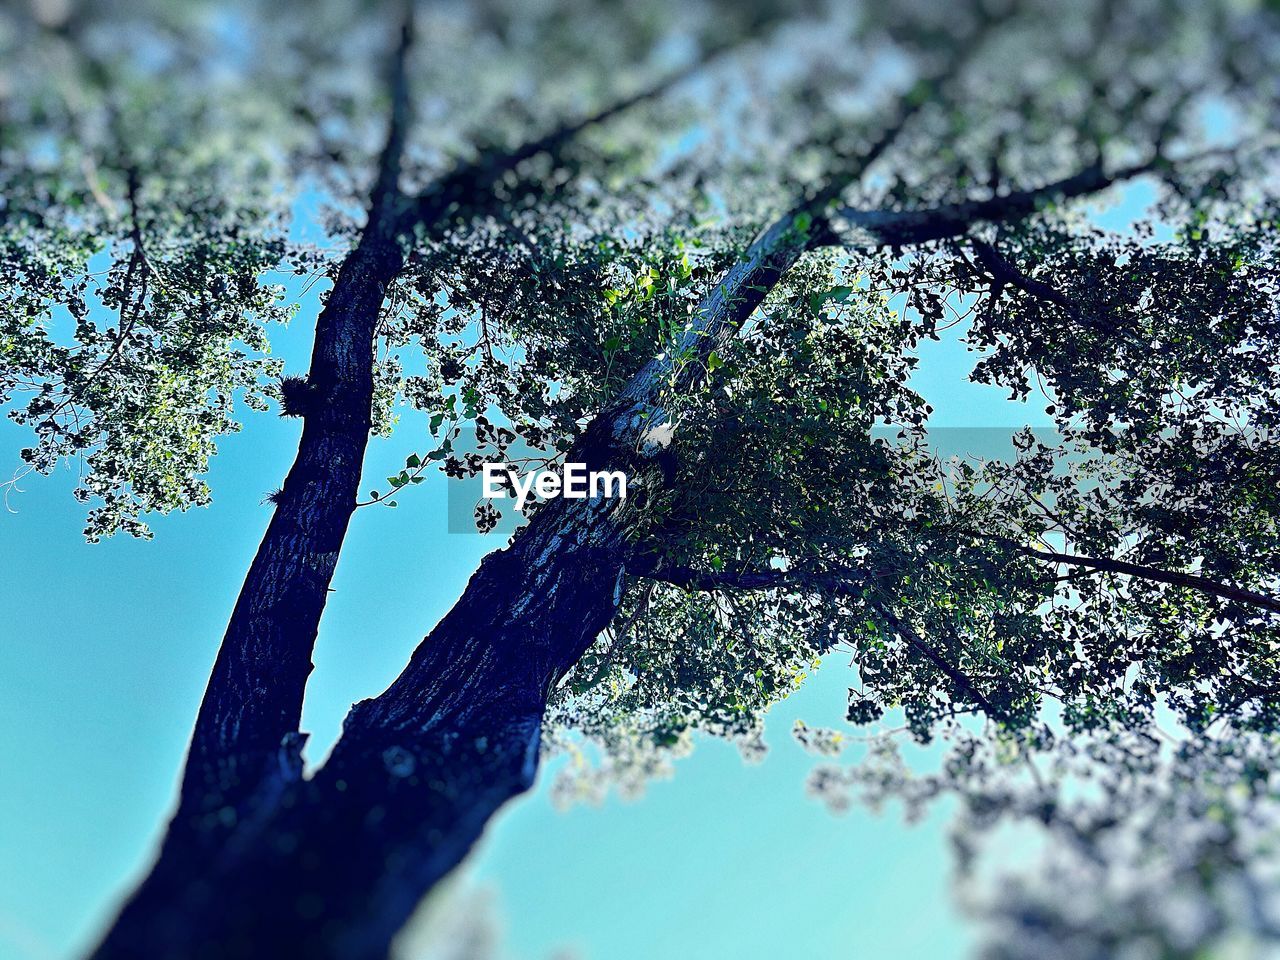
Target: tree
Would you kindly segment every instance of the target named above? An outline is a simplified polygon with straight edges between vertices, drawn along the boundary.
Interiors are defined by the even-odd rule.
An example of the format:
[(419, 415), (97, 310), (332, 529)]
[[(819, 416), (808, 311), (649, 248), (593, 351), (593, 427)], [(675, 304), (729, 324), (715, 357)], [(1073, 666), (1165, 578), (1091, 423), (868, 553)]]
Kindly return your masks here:
[[(700, 730), (751, 742), (765, 711), (825, 655), (847, 650), (857, 669), (850, 723), (902, 711), (910, 736), (953, 743), (951, 775), (931, 784), (982, 801), (1003, 769), (980, 746), (1038, 769), (1090, 737), (1114, 745), (1175, 718), (1196, 758), (1224, 739), (1271, 747), (1276, 723), (1277, 506), (1274, 101), (1258, 78), (1277, 75), (1274, 11), (1237, 4), (1100, 0), (1066, 13), (1047, 3), (896, 4), (894, 10), (650, 3), (383, 5), (152, 4), (120, 2), (4, 13), (12, 83), (0, 129), (3, 396), (36, 439), (21, 458), (37, 472), (80, 458), (90, 537), (148, 533), (143, 517), (208, 501), (201, 474), (241, 405), (303, 418), (299, 449), (231, 618), (195, 727), (176, 811), (152, 871), (126, 904), (94, 955), (381, 957), (422, 896), (464, 856), (493, 812), (532, 784), (544, 735), (571, 731), (601, 745), (615, 774), (640, 768)], [(627, 471), (627, 500), (547, 500), (482, 567), (386, 692), (354, 706), (324, 767), (303, 777), (299, 717), (327, 588), (356, 506), (391, 505), (431, 468), (460, 479), (529, 449), (535, 459)], [(979, 357), (972, 378), (1049, 398), (1056, 438), (1021, 434), (1009, 460), (940, 462), (930, 445), (927, 404), (911, 389), (912, 349), (956, 324)], [(264, 279), (280, 268), (329, 283), (307, 376), (286, 376), (267, 354), (269, 326), (289, 316), (288, 289)], [(358, 500), (369, 435), (390, 432), (399, 408), (420, 419), (423, 438), (386, 491)], [(1092, 227), (1081, 204), (1140, 180), (1157, 198), (1128, 235)], [(289, 217), (320, 198), (325, 245), (298, 243)], [(822, 789), (860, 781), (875, 765), (826, 774)], [(1249, 789), (1266, 798), (1275, 788), (1253, 764)], [(476, 523), (492, 529), (496, 506), (479, 503)]]

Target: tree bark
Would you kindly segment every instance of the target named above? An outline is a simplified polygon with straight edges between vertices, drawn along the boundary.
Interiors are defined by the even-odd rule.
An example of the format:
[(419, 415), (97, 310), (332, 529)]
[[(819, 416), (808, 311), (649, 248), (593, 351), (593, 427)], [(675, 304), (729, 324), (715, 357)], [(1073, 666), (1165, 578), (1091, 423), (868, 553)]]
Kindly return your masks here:
[(494, 811), (533, 784), (544, 708), (556, 684), (614, 616), (626, 550), (623, 526), (609, 501), (560, 501), (547, 505), (510, 547), (487, 557), (457, 604), (423, 642), (399, 680), (384, 695), (353, 707), (332, 757), (313, 779), (288, 781), (266, 819), (245, 818), (229, 836), (210, 820), (200, 821), (217, 843), (187, 840), (191, 831), (172, 834), (164, 856), (94, 956), (220, 959), (298, 956), (357, 960), (382, 957), (425, 893), (463, 858)]
[(402, 266), (402, 257), (396, 244), (364, 243), (344, 264), (327, 305), (319, 318), (309, 384), (312, 408), (307, 415), (296, 459), (277, 497), (276, 510), (247, 575), (222, 644), (198, 716), (182, 792), (182, 805), (195, 804), (199, 814), (225, 818), (228, 805), (241, 817), (243, 801), (266, 780), (278, 780), (274, 767), (297, 768), (301, 739), (296, 735), (306, 677), (312, 669), (310, 655), (339, 553), (357, 499), (362, 464), (371, 426), (374, 331), (387, 286)]
[(198, 713), (175, 816), (166, 842), (211, 844), (272, 803), (284, 787), (301, 777), (303, 736), (299, 730), (306, 681), (312, 669), (311, 656), (339, 553), (355, 507), (371, 427), (377, 328), (387, 289), (404, 267), (406, 253), (398, 221), (403, 198), (399, 182), (409, 122), (408, 59), (414, 40), (413, 7), (408, 5), (387, 76), (391, 108), (365, 225), (355, 246), (343, 262), (317, 322), (308, 376), (299, 399), (304, 426), (297, 454), (281, 489), (273, 496), (275, 511), (238, 596)]
[(387, 285), (402, 266), (398, 246), (375, 239), (361, 244), (346, 261), (318, 321), (310, 379), (311, 411), (307, 414), (296, 458), (277, 500), (276, 509), (247, 575), (225, 635), (198, 715), (176, 811), (154, 870), (124, 908), (99, 952), (103, 956), (158, 956), (149, 947), (156, 926), (183, 922), (180, 913), (157, 913), (150, 902), (153, 892), (169, 890), (195, 862), (209, 859), (229, 837), (276, 804), (283, 792), (301, 779), (303, 736), (297, 732), (306, 680), (312, 669), (311, 654), (340, 549), (355, 505), (370, 427), (373, 387), (373, 335)]

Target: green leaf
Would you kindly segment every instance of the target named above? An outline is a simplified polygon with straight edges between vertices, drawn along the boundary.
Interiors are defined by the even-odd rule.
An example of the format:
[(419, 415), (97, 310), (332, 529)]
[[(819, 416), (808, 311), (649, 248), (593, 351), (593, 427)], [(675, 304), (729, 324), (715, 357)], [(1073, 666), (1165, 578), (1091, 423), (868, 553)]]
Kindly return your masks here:
[(845, 302), (853, 292), (853, 288), (848, 286), (837, 286), (825, 292), (812, 294), (810, 298), (810, 306), (813, 313), (818, 314), (827, 302)]

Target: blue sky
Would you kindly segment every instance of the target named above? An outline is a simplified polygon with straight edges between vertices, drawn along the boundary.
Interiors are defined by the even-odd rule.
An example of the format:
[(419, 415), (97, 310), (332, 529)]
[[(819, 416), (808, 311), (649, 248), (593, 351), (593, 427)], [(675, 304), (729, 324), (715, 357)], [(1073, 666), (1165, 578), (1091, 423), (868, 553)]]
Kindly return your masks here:
[[(152, 543), (119, 538), (91, 547), (82, 541), (83, 507), (71, 499), (72, 474), (28, 478), (0, 522), (0, 758), (0, 960), (66, 958), (83, 949), (147, 859), (172, 801), (188, 735), (233, 600), (269, 516), (262, 499), (284, 476), (297, 444), (298, 421), (252, 416), (243, 432), (223, 440), (211, 472), (214, 506), (155, 520)], [(838, 818), (804, 795), (805, 773), (814, 762), (789, 737), (794, 719), (831, 723), (842, 714), (847, 674), (827, 669), (768, 719), (769, 756), (760, 765), (746, 765), (726, 743), (704, 743), (640, 801), (558, 812), (548, 800), (546, 768), (535, 791), (508, 807), (452, 884), (453, 891), (483, 890), (497, 909), (505, 957), (541, 960), (569, 948), (571, 956), (615, 960), (694, 955), (702, 958), (889, 956), (941, 960), (965, 955), (974, 935), (949, 904), (945, 809), (923, 824), (905, 827), (894, 809), (878, 817), (860, 809)], [(351, 701), (377, 693), (394, 677), (419, 639), (456, 599), (484, 553), (501, 546), (498, 539), (446, 533), (445, 482), (436, 476), (404, 497), (398, 510), (364, 508), (354, 519), (321, 630), (304, 718), (313, 760), (325, 753)], [(935, 425), (949, 427), (1044, 425), (1043, 400), (1011, 405), (1001, 391), (964, 382), (973, 357), (952, 339), (923, 345), (917, 386), (936, 409)], [(275, 339), (292, 372), (305, 369), (317, 290), (311, 292), (295, 325)], [(399, 467), (418, 438), (399, 435), (372, 447), (365, 477), (376, 481)], [(16, 465), (24, 431), (5, 421), (0, 424), (0, 464)], [(1100, 220), (1121, 225), (1146, 199), (1140, 186)]]

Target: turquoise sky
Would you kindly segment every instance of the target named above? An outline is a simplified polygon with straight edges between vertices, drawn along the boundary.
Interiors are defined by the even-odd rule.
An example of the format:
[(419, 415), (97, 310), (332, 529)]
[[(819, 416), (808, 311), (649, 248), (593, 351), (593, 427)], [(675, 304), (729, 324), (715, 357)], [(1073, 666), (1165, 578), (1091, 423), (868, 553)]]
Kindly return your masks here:
[[(242, 433), (223, 440), (211, 472), (214, 506), (155, 520), (152, 543), (119, 538), (91, 547), (82, 541), (83, 507), (71, 499), (72, 473), (27, 479), (0, 522), (0, 959), (70, 958), (83, 948), (145, 862), (173, 799), (186, 741), (235, 594), (270, 515), (261, 500), (283, 478), (296, 447), (299, 422), (257, 415)], [(770, 754), (761, 765), (746, 766), (730, 745), (705, 742), (640, 801), (557, 812), (548, 801), (546, 768), (535, 791), (508, 807), (446, 893), (445, 912), (473, 911), (482, 899), (493, 905), (506, 958), (633, 958), (894, 957), (942, 960), (965, 955), (974, 935), (951, 908), (944, 810), (924, 824), (905, 828), (896, 809), (878, 817), (860, 809), (838, 818), (804, 795), (804, 776), (813, 762), (788, 735), (794, 719), (833, 723), (843, 712), (847, 676), (835, 657), (804, 691), (769, 717)], [(446, 533), (445, 482), (437, 477), (403, 497), (399, 510), (361, 509), (352, 524), (321, 631), (304, 719), (313, 760), (328, 748), (351, 701), (378, 693), (399, 670), (419, 639), (455, 600), (483, 554), (502, 545), (494, 538)], [(1008, 403), (1001, 391), (965, 383), (972, 356), (955, 340), (925, 345), (917, 385), (935, 407), (937, 427), (1045, 424), (1039, 397), (1028, 407)], [(304, 371), (315, 312), (314, 290), (293, 327), (275, 339), (292, 372)], [(379, 479), (401, 464), (417, 438), (404, 435), (374, 444), (365, 476)], [(0, 465), (15, 465), (25, 432), (5, 421), (0, 424)], [(1120, 223), (1146, 198), (1138, 187), (1102, 219)]]

